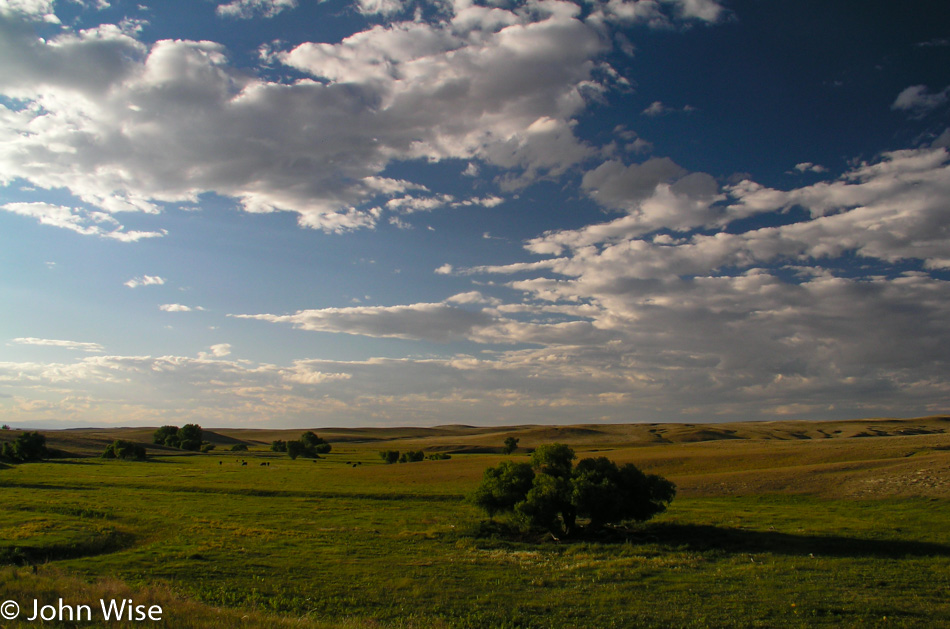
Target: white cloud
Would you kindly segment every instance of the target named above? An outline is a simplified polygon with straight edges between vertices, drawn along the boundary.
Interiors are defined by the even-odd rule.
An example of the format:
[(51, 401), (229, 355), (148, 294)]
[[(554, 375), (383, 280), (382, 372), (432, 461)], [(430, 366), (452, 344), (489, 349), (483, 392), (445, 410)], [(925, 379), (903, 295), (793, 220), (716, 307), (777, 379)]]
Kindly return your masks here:
[(216, 13), (220, 16), (232, 18), (247, 19), (255, 17), (259, 15), (265, 17), (272, 17), (285, 10), (296, 8), (298, 3), (297, 0), (234, 0), (226, 4), (219, 4), (216, 9)]
[(218, 357), (222, 357), (230, 355), (231, 351), (231, 345), (226, 343), (221, 344), (216, 344), (211, 346), (210, 349), (213, 356)]
[(159, 306), (159, 309), (166, 312), (190, 312), (196, 310), (200, 311), (205, 309), (202, 307), (193, 307), (181, 304), (164, 304)]
[[(336, 232), (375, 226), (386, 201), (418, 188), (418, 183), (383, 180), (379, 175), (392, 161), (462, 159), (501, 166), (513, 172), (503, 183), (509, 190), (568, 169), (594, 152), (573, 134), (573, 120), (614, 81), (597, 59), (608, 47), (597, 28), (557, 4), (539, 3), (513, 10), (458, 4), (442, 23), (399, 22), (358, 32), (338, 43), (304, 43), (290, 50), (268, 49), (264, 60), (312, 75), (313, 79), (271, 83), (232, 67), (225, 49), (215, 42), (170, 40), (142, 43), (133, 27), (108, 25), (46, 39), (35, 38), (30, 21), (53, 5), (33, 2), (30, 15), (4, 13), (4, 63), (0, 69), (0, 93), (23, 104), (15, 108), (0, 106), (0, 177), (5, 184), (17, 177), (40, 189), (63, 188), (106, 216), (122, 212), (159, 212), (165, 203), (192, 203), (204, 192), (234, 198), (248, 212), (296, 212), (302, 226)], [(162, 233), (103, 230), (89, 212), (64, 208), (56, 225), (129, 241)], [(288, 3), (243, 2), (220, 5), (221, 11), (277, 11)], [(388, 13), (388, 3), (378, 3), (363, 9)]]
[(78, 350), (88, 352), (101, 352), (104, 350), (103, 346), (97, 343), (83, 342), (79, 342), (64, 340), (46, 339), (30, 337), (14, 338), (10, 343), (20, 345), (28, 345), (52, 347), (57, 347), (72, 350)]
[(422, 339), (442, 342), (463, 339), (471, 335), (475, 329), (490, 325), (491, 317), (485, 313), (461, 309), (445, 303), (421, 303), (409, 305), (389, 306), (367, 306), (299, 311), (292, 315), (259, 314), (255, 315), (228, 315), (237, 318), (262, 320), (274, 323), (288, 323), (297, 328), (312, 331), (342, 333), (387, 338)]
[(897, 97), (891, 107), (892, 109), (906, 111), (918, 116), (922, 116), (946, 104), (950, 99), (950, 86), (938, 93), (931, 93), (925, 85), (915, 85), (904, 89)]
[(146, 238), (162, 237), (167, 234), (164, 230), (155, 232), (128, 231), (111, 215), (105, 212), (86, 210), (41, 202), (20, 202), (0, 205), (0, 209), (16, 214), (36, 219), (41, 224), (67, 229), (83, 235), (92, 235), (127, 242), (134, 242)]
[(452, 274), (454, 267), (450, 264), (446, 263), (435, 269), (436, 274), (444, 275), (448, 275)]
[(819, 174), (827, 172), (827, 168), (820, 165), (809, 162), (803, 162), (795, 165), (794, 170), (800, 173), (810, 172)]
[(136, 288), (140, 286), (160, 285), (164, 285), (166, 281), (164, 277), (156, 276), (143, 275), (132, 278), (123, 284), (130, 288)]

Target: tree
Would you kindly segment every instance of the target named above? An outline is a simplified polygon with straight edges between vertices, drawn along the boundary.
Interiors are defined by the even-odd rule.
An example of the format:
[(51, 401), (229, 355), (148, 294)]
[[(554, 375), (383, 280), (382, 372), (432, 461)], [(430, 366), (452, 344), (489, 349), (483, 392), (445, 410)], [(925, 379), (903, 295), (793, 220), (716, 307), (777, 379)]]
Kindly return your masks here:
[(197, 451), (201, 449), (203, 432), (201, 427), (196, 424), (186, 424), (179, 430), (177, 435), (179, 443), (178, 447), (185, 450)]
[(396, 450), (390, 450), (386, 451), (380, 451), (379, 454), (380, 456), (386, 464), (393, 464), (398, 462), (400, 458), (400, 453)]
[(592, 532), (608, 524), (629, 521), (645, 521), (664, 511), (675, 495), (675, 484), (659, 476), (646, 474), (630, 463), (621, 467), (604, 457), (583, 459), (574, 466), (575, 453), (565, 444), (549, 444), (538, 447), (532, 454), (531, 463), (502, 462), (498, 467), (487, 469), (482, 482), (472, 496), (472, 502), (493, 517), (499, 513), (510, 513), (523, 529), (544, 529), (556, 534), (573, 534), (577, 529), (577, 518), (588, 520), (586, 528)]
[(49, 452), (46, 446), (46, 437), (38, 432), (24, 432), (19, 435), (14, 442), (5, 442), (0, 452), (0, 456), (5, 459), (14, 462), (21, 462), (36, 461), (48, 458)]
[(531, 456), (531, 464), (537, 472), (560, 478), (566, 478), (570, 477), (573, 461), (576, 457), (573, 449), (564, 444), (556, 443), (542, 445), (535, 449)]
[(490, 518), (499, 513), (513, 511), (518, 503), (522, 502), (532, 487), (535, 473), (530, 464), (525, 462), (503, 461), (499, 466), (486, 469), (484, 473), (482, 483), (475, 491), (471, 499), (474, 504), (487, 512)]
[(590, 529), (597, 529), (608, 523), (623, 521), (645, 521), (664, 511), (675, 495), (675, 484), (660, 476), (646, 474), (630, 463), (620, 467), (602, 456), (596, 459), (586, 459), (578, 463), (575, 473), (573, 491), (573, 502), (578, 506), (578, 514), (590, 519)]
[(160, 445), (166, 445), (172, 447), (179, 447), (179, 440), (178, 438), (179, 426), (165, 425), (156, 430), (153, 436), (153, 443)]
[(423, 461), (425, 457), (424, 451), (408, 451), (402, 454), (399, 458), (399, 463), (403, 463), (416, 462)]
[(292, 460), (296, 460), (298, 457), (306, 454), (306, 446), (298, 440), (287, 441), (286, 447), (286, 451), (288, 455)]
[(146, 450), (144, 446), (129, 441), (121, 440), (116, 440), (107, 447), (101, 458), (113, 459), (136, 460), (146, 460)]
[(511, 436), (505, 438), (503, 450), (505, 454), (509, 455), (513, 453), (518, 448), (519, 439)]
[(0, 426), (0, 430), (2, 430), (6, 431), (11, 430), (11, 427), (7, 424), (2, 424), (4, 425)]
[(238, 444), (234, 444), (230, 449), (230, 451), (235, 452), (240, 452), (238, 451), (246, 452), (248, 451), (248, 447), (246, 444), (240, 443)]
[[(281, 441), (276, 441), (272, 443), (272, 448), (281, 447), (295, 460), (298, 456), (303, 456), (309, 458), (320, 458), (319, 455), (329, 453), (333, 447), (330, 444), (311, 431), (307, 431), (301, 435), (301, 439), (294, 441), (290, 441), (285, 444)], [(291, 448), (293, 448), (293, 454), (291, 454)]]
[(271, 445), (271, 450), (275, 452), (287, 452), (287, 443), (282, 440), (274, 440)]

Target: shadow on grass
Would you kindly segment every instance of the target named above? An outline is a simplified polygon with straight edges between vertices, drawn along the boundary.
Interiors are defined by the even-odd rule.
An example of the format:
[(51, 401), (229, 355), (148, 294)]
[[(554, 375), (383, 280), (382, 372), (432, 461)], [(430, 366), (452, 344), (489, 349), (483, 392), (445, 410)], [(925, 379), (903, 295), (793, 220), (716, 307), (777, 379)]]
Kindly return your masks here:
[(620, 544), (649, 545), (700, 552), (719, 552), (731, 554), (771, 554), (797, 556), (898, 558), (917, 557), (950, 557), (950, 545), (902, 540), (880, 540), (830, 535), (810, 535), (721, 527), (710, 525), (663, 523), (648, 524), (629, 528), (613, 527), (594, 532), (580, 532), (568, 538), (555, 539), (550, 533), (525, 533), (506, 523), (482, 521), (460, 535), (507, 545), (511, 543), (548, 546), (554, 544), (567, 545), (588, 543), (610, 545)]
[(131, 533), (110, 529), (97, 532), (84, 540), (65, 543), (40, 546), (33, 546), (29, 545), (0, 547), (0, 564), (25, 565), (47, 563), (51, 561), (108, 554), (129, 548), (134, 544), (135, 538)]
[(700, 551), (717, 550), (732, 553), (769, 553), (787, 555), (809, 555), (833, 557), (861, 557), (900, 558), (912, 556), (950, 556), (950, 545), (902, 540), (878, 540), (841, 536), (794, 534), (778, 532), (728, 528), (709, 525), (658, 523), (627, 531), (616, 529), (605, 534), (605, 542), (651, 543)]

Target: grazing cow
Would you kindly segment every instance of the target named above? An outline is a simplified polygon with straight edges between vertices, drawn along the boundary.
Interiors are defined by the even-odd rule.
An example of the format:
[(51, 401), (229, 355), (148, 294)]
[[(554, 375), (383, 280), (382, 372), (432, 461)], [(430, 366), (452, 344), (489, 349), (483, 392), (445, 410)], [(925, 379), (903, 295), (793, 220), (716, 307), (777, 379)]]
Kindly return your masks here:
[(241, 464), (243, 466), (247, 466), (247, 462), (246, 461), (242, 461)]

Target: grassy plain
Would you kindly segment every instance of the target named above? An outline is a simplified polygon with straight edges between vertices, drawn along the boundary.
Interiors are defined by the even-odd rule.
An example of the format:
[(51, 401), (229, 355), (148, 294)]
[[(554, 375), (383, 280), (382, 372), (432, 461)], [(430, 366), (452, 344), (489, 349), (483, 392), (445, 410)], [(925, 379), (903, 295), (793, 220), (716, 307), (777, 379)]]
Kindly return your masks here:
[[(0, 468), (0, 598), (20, 601), (89, 603), (104, 597), (122, 596), (163, 606), (168, 627), (852, 627), (950, 627), (950, 418), (845, 422), (477, 428), (317, 430), (333, 443), (333, 452), (316, 462), (271, 454), (265, 445), (274, 439), (295, 438), (301, 431), (215, 430), (209, 437), (220, 445), (210, 454), (196, 455), (150, 446), (150, 462), (105, 461), (94, 457), (115, 437), (148, 442), (150, 430), (126, 429), (49, 432), (49, 444), (67, 454), (62, 459)], [(525, 448), (556, 441), (573, 444), (579, 456), (607, 456), (671, 478), (680, 490), (668, 512), (649, 523), (586, 541), (516, 540), (484, 534), (483, 516), (465, 501), (485, 469), (506, 458), (498, 452), (505, 436), (517, 436)], [(452, 452), (452, 459), (385, 466), (376, 453), (384, 449)], [(226, 452), (233, 443), (247, 443), (249, 453)], [(0, 621), (0, 627), (34, 626), (29, 623)]]

